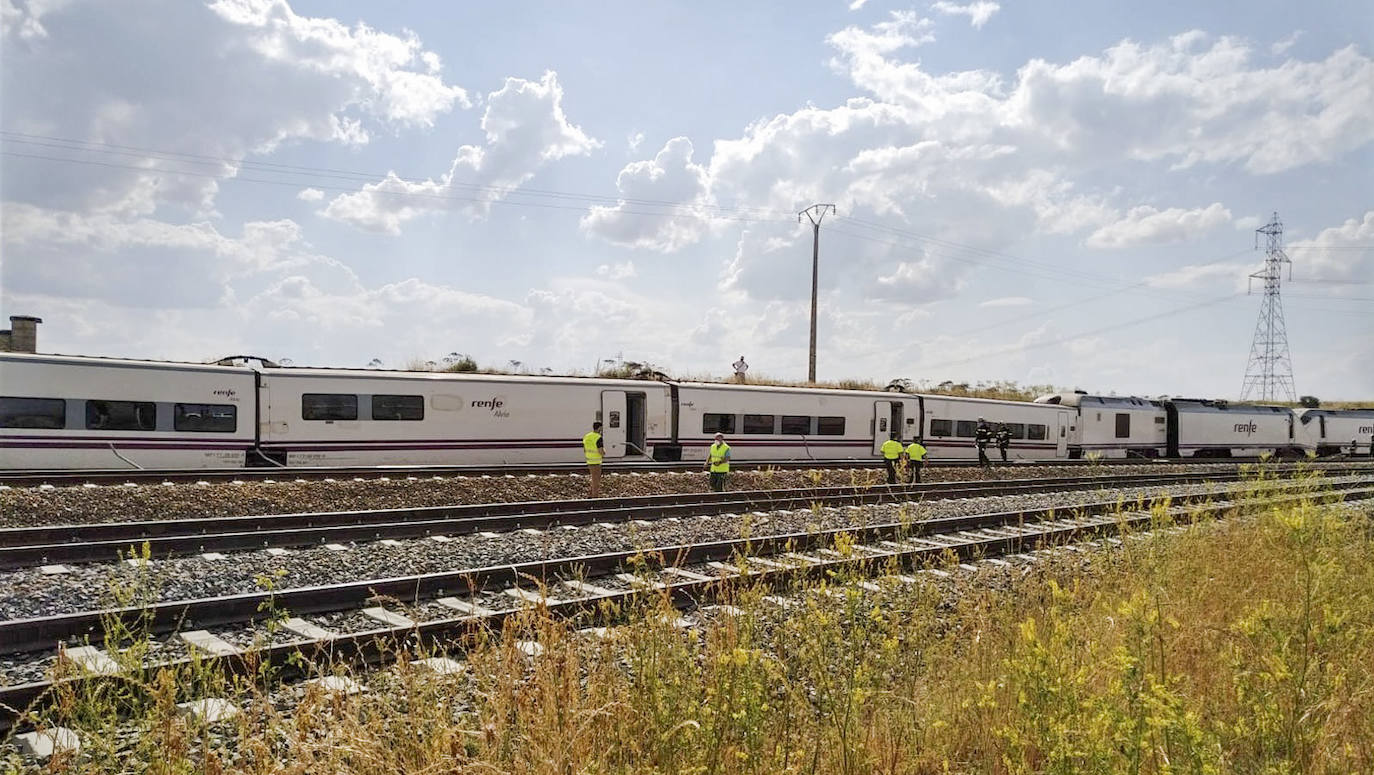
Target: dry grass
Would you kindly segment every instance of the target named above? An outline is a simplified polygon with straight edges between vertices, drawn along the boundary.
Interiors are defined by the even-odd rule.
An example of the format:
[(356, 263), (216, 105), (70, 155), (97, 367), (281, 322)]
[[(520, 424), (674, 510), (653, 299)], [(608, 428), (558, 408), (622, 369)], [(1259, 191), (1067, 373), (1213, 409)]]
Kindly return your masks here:
[[(53, 764), (53, 771), (184, 773), (1014, 773), (1374, 773), (1374, 545), (1365, 513), (1306, 504), (1280, 510), (1260, 509), (1247, 520), (1198, 524), (1176, 534), (1159, 531), (1110, 551), (950, 583), (929, 579), (867, 596), (833, 577), (827, 594), (795, 590), (802, 603), (785, 611), (762, 601), (759, 589), (730, 600), (748, 613), (687, 632), (666, 623), (663, 600), (614, 613), (623, 622), (615, 639), (598, 640), (536, 613), (470, 647), (463, 675), (438, 677), (410, 665), (368, 675), (369, 692), (349, 698), (295, 690), (288, 701), (270, 696), (254, 681), (204, 686), (207, 676), (170, 676), (112, 697), (71, 698), (53, 719), (92, 729), (85, 758)], [(171, 703), (187, 693), (206, 690), (233, 694), (247, 710), (234, 722), (208, 729), (175, 716)], [(119, 708), (143, 734), (136, 750), (120, 753), (109, 719)], [(531, 661), (515, 648), (523, 638), (538, 638), (547, 651)]]

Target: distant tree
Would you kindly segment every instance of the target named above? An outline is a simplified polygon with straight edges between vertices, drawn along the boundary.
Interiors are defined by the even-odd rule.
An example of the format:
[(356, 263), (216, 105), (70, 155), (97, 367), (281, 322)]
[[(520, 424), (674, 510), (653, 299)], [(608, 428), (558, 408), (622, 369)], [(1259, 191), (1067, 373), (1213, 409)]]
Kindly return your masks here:
[(374, 358), (368, 362), (367, 367), (371, 369), (375, 369), (379, 368), (383, 366), (383, 361), (377, 358)]
[(518, 373), (522, 364), (522, 361), (513, 359), (508, 361), (509, 364), (512, 370)]
[(1320, 407), (1320, 401), (1317, 397), (1309, 395), (1305, 395), (1300, 397), (1299, 398), (1299, 406), (1307, 408), (1316, 408)]
[(902, 393), (911, 392), (913, 385), (911, 380), (907, 378), (895, 378), (887, 384), (884, 390), (890, 392), (898, 392)]
[(279, 365), (284, 366), (290, 366), (294, 364), (293, 359), (289, 358), (282, 358), (278, 361)]

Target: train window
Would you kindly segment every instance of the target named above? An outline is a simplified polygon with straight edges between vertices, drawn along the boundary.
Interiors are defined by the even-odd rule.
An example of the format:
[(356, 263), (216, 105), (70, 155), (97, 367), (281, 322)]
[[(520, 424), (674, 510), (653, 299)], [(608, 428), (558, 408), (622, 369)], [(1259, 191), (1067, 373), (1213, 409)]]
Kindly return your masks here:
[(702, 431), (709, 434), (720, 433), (735, 433), (735, 416), (731, 414), (704, 413)]
[(1130, 415), (1126, 413), (1117, 413), (1115, 416), (1115, 438), (1130, 438)]
[(358, 419), (358, 396), (351, 394), (308, 394), (302, 394), (302, 407), (301, 411), (303, 420), (320, 420), (329, 421)]
[(1047, 426), (1042, 424), (1029, 424), (1027, 427), (1028, 431), (1027, 438), (1031, 440), (1043, 440), (1047, 439)]
[(419, 421), (424, 419), (424, 396), (418, 395), (373, 395), (371, 399), (373, 420)]
[(1154, 418), (1154, 423), (1158, 425), (1165, 425), (1165, 417), (1159, 416)]
[(817, 435), (844, 435), (845, 431), (845, 417), (817, 417)]
[(976, 436), (977, 423), (973, 421), (956, 421), (955, 436), (965, 438), (972, 438)]
[(63, 429), (65, 425), (65, 400), (52, 398), (0, 397), (0, 428), (51, 429)]
[(948, 437), (953, 435), (953, 423), (951, 420), (937, 419), (932, 419), (930, 426), (930, 433), (932, 437)]
[(156, 426), (156, 411), (154, 402), (115, 401), (105, 400), (86, 400), (86, 430), (136, 431), (154, 431)]
[(1021, 440), (1026, 438), (1026, 425), (1021, 423), (1006, 423), (1005, 426), (1010, 432), (1012, 440)]
[(789, 435), (806, 435), (810, 434), (811, 418), (808, 416), (791, 416), (785, 415), (781, 417), (781, 433)]
[(770, 434), (774, 433), (774, 415), (745, 414), (743, 417), (743, 434)]
[(175, 431), (194, 432), (216, 432), (231, 433), (237, 431), (236, 414), (236, 405), (222, 405), (175, 403), (173, 410), (173, 427)]

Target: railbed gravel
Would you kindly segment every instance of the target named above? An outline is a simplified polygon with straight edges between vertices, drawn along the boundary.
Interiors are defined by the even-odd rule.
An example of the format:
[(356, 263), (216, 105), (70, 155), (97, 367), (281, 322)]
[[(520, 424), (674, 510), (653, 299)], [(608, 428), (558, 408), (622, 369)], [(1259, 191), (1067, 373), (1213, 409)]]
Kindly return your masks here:
[[(1067, 508), (1078, 503), (1170, 493), (1177, 495), (1229, 491), (1241, 486), (1208, 484), (1179, 487), (1139, 487), (1070, 492), (978, 497), (898, 505), (850, 506), (661, 519), (643, 525), (633, 522), (605, 526), (591, 525), (572, 530), (557, 528), (533, 534), (521, 531), (497, 533), (493, 537), (455, 536), (445, 543), (427, 539), (407, 539), (392, 547), (376, 541), (350, 545), (343, 551), (315, 548), (293, 550), (285, 555), (271, 555), (263, 551), (236, 552), (221, 560), (207, 560), (197, 556), (153, 561), (145, 567), (133, 567), (123, 562), (75, 566), (69, 574), (45, 576), (35, 567), (0, 574), (0, 619), (11, 620), (97, 609), (114, 604), (113, 590), (143, 589), (141, 600), (173, 601), (263, 591), (268, 585), (280, 589), (475, 568), (538, 560), (793, 532), (823, 530), (895, 521), (903, 517), (915, 520), (999, 511), (1050, 507)], [(13, 671), (33, 658), (0, 657), (0, 684), (22, 680)], [(1329, 481), (1367, 480), (1366, 476), (1331, 477)], [(179, 640), (167, 647), (180, 648)]]
[[(325, 480), (291, 480), (285, 471), (282, 480), (229, 482), (51, 487), (0, 488), (0, 528), (8, 527), (231, 516), (572, 499), (586, 497), (587, 479), (584, 475), (542, 474), (491, 476), (409, 477)], [(1214, 463), (1169, 463), (1111, 466), (1000, 465), (991, 467), (927, 468), (922, 477), (926, 482), (1098, 475), (1106, 476), (1153, 472), (1223, 471), (1231, 465)], [(883, 480), (881, 468), (745, 471), (731, 474), (730, 488), (736, 490), (873, 484)], [(603, 478), (603, 496), (616, 497), (707, 491), (707, 478), (703, 473), (679, 472), (607, 473)]]

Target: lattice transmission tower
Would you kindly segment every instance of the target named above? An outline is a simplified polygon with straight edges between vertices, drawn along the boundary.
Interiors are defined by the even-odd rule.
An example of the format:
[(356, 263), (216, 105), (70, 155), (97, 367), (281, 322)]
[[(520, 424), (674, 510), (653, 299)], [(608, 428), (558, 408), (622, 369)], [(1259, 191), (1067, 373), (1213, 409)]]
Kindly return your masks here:
[(1259, 246), (1260, 234), (1266, 237), (1266, 260), (1262, 270), (1250, 275), (1252, 288), (1254, 279), (1262, 279), (1264, 283), (1264, 295), (1254, 335), (1240, 399), (1279, 400), (1294, 401), (1296, 396), (1280, 292), (1283, 265), (1287, 264), (1291, 281), (1291, 262), (1283, 249), (1283, 226), (1276, 211), (1270, 222), (1256, 231), (1256, 250)]

